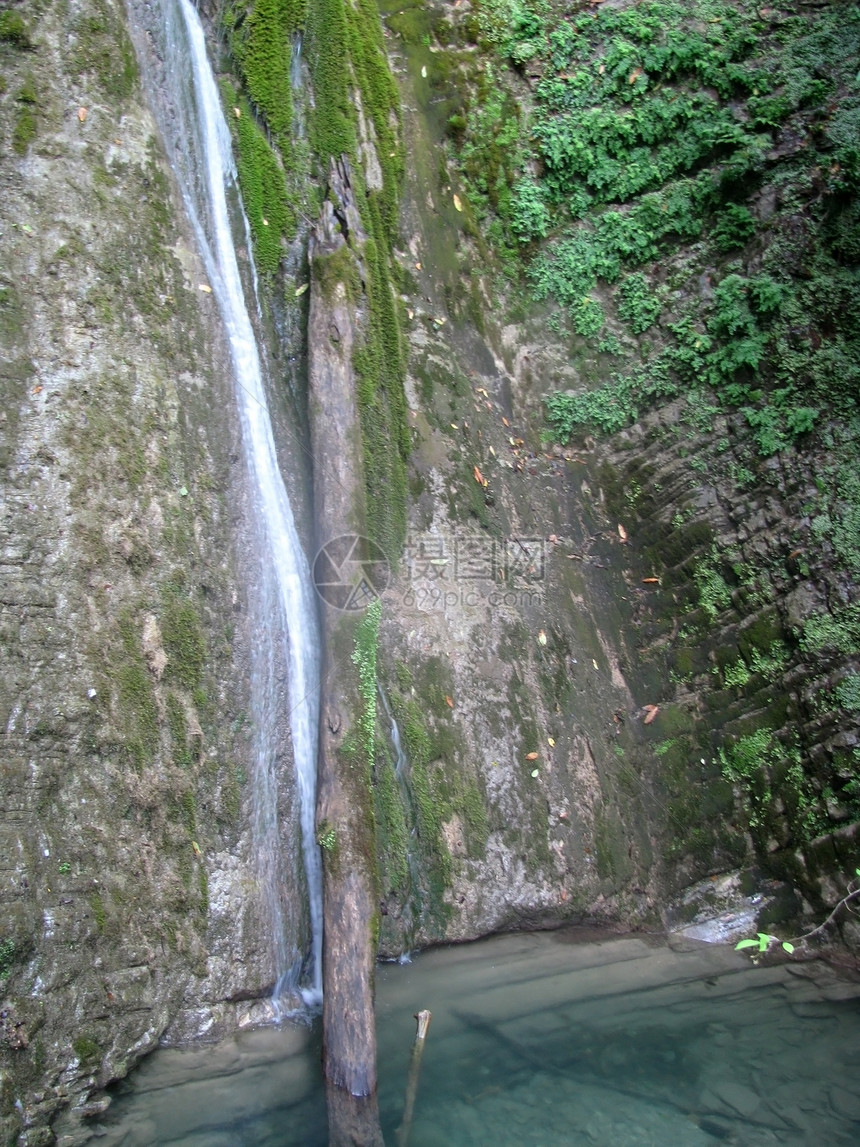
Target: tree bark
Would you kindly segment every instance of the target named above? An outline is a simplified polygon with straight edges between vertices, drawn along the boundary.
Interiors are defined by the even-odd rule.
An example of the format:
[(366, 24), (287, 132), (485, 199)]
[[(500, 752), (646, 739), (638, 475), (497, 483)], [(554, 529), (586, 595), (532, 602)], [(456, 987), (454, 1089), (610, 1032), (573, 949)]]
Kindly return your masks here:
[[(323, 1070), (327, 1085), (330, 1143), (339, 1147), (382, 1147), (377, 1101), (376, 1042), (373, 996), (377, 925), (376, 856), (369, 765), (358, 722), (364, 706), (358, 668), (351, 657), (363, 611), (337, 608), (345, 603), (326, 593), (322, 603), (323, 659), (317, 814), (318, 837), (323, 843), (324, 883), (323, 1002)], [(310, 243), (311, 285), (309, 327), (309, 383), (317, 539), (320, 548), (338, 537), (363, 535), (365, 516), (361, 438), (352, 361), (353, 346), (361, 337), (362, 290), (361, 251), (364, 238), (353, 200), (348, 164), (343, 160), (332, 168), (329, 193)]]

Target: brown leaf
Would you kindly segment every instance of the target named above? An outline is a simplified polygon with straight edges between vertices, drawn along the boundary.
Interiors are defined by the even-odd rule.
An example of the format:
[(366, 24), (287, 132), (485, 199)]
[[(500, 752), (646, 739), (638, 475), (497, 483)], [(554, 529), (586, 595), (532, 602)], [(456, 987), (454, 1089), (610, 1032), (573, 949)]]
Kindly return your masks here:
[(646, 577), (642, 579), (642, 584), (659, 584), (659, 578), (655, 577)]
[(78, 118), (81, 123), (85, 122), (88, 114), (87, 108), (83, 107), (79, 107), (77, 114)]
[(452, 699), (450, 696), (446, 695), (445, 700), (447, 704), (452, 709), (454, 704)]
[(631, 85), (635, 83), (638, 78), (643, 74), (643, 69), (640, 67), (636, 67), (631, 73), (628, 79), (628, 83)]
[(477, 483), (482, 486), (486, 486), (487, 484), (480, 470), (476, 464), (474, 467), (474, 476)]
[(507, 427), (510, 427), (510, 424), (506, 417), (503, 416), (502, 419), (503, 424)]
[(659, 712), (659, 706), (645, 706), (649, 710), (644, 720), (644, 724), (648, 725), (654, 721)]
[(618, 528), (617, 526), (619, 536), (622, 542), (627, 542), (628, 538), (627, 532), (625, 528), (622, 524), (618, 524)]
[(532, 761), (538, 759), (539, 754), (535, 751), (527, 754), (525, 759), (528, 761)]

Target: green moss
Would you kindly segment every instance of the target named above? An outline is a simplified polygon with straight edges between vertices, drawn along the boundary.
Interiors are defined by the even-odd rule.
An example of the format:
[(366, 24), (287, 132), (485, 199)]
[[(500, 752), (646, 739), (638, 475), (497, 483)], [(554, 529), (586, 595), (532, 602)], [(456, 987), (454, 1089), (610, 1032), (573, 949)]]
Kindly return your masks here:
[(120, 101), (130, 96), (136, 85), (138, 74), (135, 53), (126, 29), (124, 11), (113, 7), (101, 0), (92, 0), (85, 15), (73, 20), (72, 29), (75, 34), (75, 43), (71, 57), (74, 74), (88, 73), (95, 77), (107, 97), (115, 101)]
[(16, 949), (15, 942), (9, 938), (0, 941), (0, 984), (7, 977), (15, 961)]
[(466, 783), (460, 802), (464, 819), (467, 850), (469, 856), (474, 859), (484, 859), (489, 833), (489, 829), (486, 808), (486, 798), (473, 780)]
[(209, 906), (209, 894), (208, 877), (205, 866), (201, 863), (198, 870), (198, 881), (199, 903), (198, 910), (201, 916), (205, 918), (208, 914)]
[(379, 852), (381, 859), (381, 876), (384, 881), (383, 891), (402, 893), (406, 891), (408, 882), (408, 833), (405, 815), (394, 770), (386, 753), (377, 766), (374, 787), (374, 800)]
[(206, 657), (206, 647), (197, 611), (193, 603), (186, 598), (182, 598), (172, 591), (168, 591), (161, 620), (161, 628), (165, 650), (168, 655), (166, 678), (187, 689), (192, 690), (200, 685)]
[[(278, 270), (282, 253), (282, 239), (292, 239), (296, 232), (296, 216), (287, 190), (286, 175), (282, 160), (274, 151), (256, 118), (248, 100), (225, 81), (222, 85), (222, 97), (229, 108), (228, 117), (237, 149), (237, 169), (242, 199), (251, 229), (256, 264), (260, 273), (272, 275)], [(233, 112), (233, 107), (239, 110), (238, 119)]]
[(37, 128), (36, 118), (31, 108), (25, 104), (17, 108), (12, 138), (12, 147), (16, 154), (21, 155), (26, 154), (30, 144), (36, 136)]
[(314, 91), (314, 106), (311, 122), (311, 141), (313, 150), (320, 160), (324, 173), (328, 168), (329, 159), (355, 154), (356, 138), (353, 123), (353, 110), (349, 95), (349, 73), (350, 49), (345, 0), (309, 0), (307, 21), (307, 50)]
[(75, 1039), (72, 1044), (73, 1050), (78, 1059), (83, 1063), (91, 1063), (100, 1057), (100, 1049), (98, 1043), (90, 1037), (86, 1036), (80, 1036)]
[(361, 281), (359, 269), (353, 251), (346, 243), (329, 254), (314, 256), (312, 272), (315, 281), (318, 285), (324, 299), (330, 303), (334, 301), (341, 286), (345, 292), (347, 299), (354, 303), (361, 299)]
[(97, 892), (93, 892), (89, 898), (89, 902), (96, 925), (98, 934), (103, 935), (106, 925), (106, 913), (103, 901), (101, 895)]
[(4, 9), (0, 14), (0, 42), (7, 43), (22, 51), (28, 50), (32, 47), (28, 25), (18, 10)]

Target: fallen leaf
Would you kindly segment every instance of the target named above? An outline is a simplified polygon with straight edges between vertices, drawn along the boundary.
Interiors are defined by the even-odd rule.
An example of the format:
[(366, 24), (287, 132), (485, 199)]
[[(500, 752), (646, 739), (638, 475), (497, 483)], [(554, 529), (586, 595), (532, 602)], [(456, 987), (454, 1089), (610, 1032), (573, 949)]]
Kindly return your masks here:
[(421, 268), (422, 270), (422, 265), (420, 261), (415, 263), (415, 268), (420, 270)]
[(297, 297), (303, 295), (308, 289), (308, 284), (306, 283), (298, 287), (295, 291), (295, 296)]
[(788, 557), (789, 560), (793, 559), (801, 555), (803, 551), (800, 549), (796, 549), (789, 554)]
[(569, 892), (566, 890), (562, 890), (560, 894), (560, 898), (562, 902), (566, 902), (569, 898)]
[(269, 226), (269, 222), (266, 218), (262, 218), (262, 224), (265, 226)]
[(642, 584), (659, 584), (659, 578), (655, 577), (647, 577), (642, 579)]
[(659, 707), (655, 705), (649, 705), (644, 707), (648, 710), (644, 720), (644, 724), (647, 725), (651, 724), (655, 719), (659, 712)]
[(626, 530), (622, 524), (618, 524), (618, 528), (617, 526), (619, 536), (622, 542), (627, 542), (628, 536)]
[(34, 394), (38, 394), (42, 391), (43, 387), (41, 385), (37, 385), (32, 389), (32, 393)]
[(494, 448), (491, 445), (489, 448), (490, 455), (494, 457), (496, 456)]
[(526, 760), (531, 761), (538, 759), (539, 755), (537, 751), (533, 751), (526, 755)]
[(629, 84), (634, 84), (639, 77), (643, 74), (643, 69), (640, 67), (636, 67), (631, 73), (628, 79)]
[(422, 79), (427, 77), (427, 69), (426, 65), (422, 65), (421, 72)]
[(78, 118), (81, 123), (85, 122), (88, 114), (87, 108), (83, 107), (79, 107), (77, 114)]
[(596, 670), (600, 670), (598, 664), (595, 659), (592, 659), (592, 661), (593, 665)]
[(237, 119), (241, 117), (241, 111), (239, 107), (233, 107), (234, 114)]
[(531, 777), (536, 779), (539, 775), (539, 769), (536, 768), (531, 771)]
[(474, 465), (474, 476), (477, 483), (482, 486), (486, 486), (487, 483), (477, 465)]
[(411, 309), (407, 309), (407, 314), (409, 319), (412, 320), (414, 317), (414, 311)]
[(445, 699), (447, 704), (452, 709), (454, 704), (452, 699), (450, 696), (446, 695)]
[(453, 196), (453, 202), (455, 207), (458, 212), (463, 212), (462, 203), (458, 195), (455, 193)]
[(197, 842), (192, 840), (192, 847), (194, 852), (196, 856), (202, 856), (202, 851), (200, 847)]
[(510, 427), (510, 424), (506, 417), (503, 416), (502, 419), (503, 424), (507, 427)]
[(199, 284), (199, 290), (205, 293), (212, 293), (212, 287), (206, 284)]
[(451, 423), (450, 425), (452, 429), (457, 430), (459, 429), (459, 426), (457, 424)]
[(549, 747), (554, 748), (555, 746), (555, 739), (551, 737), (548, 737), (547, 740)]
[(542, 628), (538, 635), (538, 642), (544, 647), (547, 643), (547, 637), (545, 632)]

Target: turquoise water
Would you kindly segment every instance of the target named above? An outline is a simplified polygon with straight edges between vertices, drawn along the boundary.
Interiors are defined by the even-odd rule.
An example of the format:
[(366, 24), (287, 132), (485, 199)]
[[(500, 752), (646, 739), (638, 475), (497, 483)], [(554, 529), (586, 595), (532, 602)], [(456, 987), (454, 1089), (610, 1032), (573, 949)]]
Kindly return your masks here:
[[(411, 965), (379, 967), (377, 991), (381, 1112), (386, 1143), (398, 1143), (417, 1010), (428, 1007), (433, 1014), (423, 1059), (408, 1147), (602, 1145), (617, 1147), (704, 1147), (716, 1144), (850, 1145), (860, 1143), (860, 983), (839, 977), (820, 961), (756, 968), (729, 948), (683, 944), (683, 951), (655, 938), (595, 938), (576, 930), (511, 936), (420, 954)], [(126, 1147), (323, 1147), (328, 1141), (320, 1076), (318, 1028), (289, 1025), (241, 1035), (214, 1047), (156, 1052), (120, 1089), (99, 1131), (104, 1144)]]

